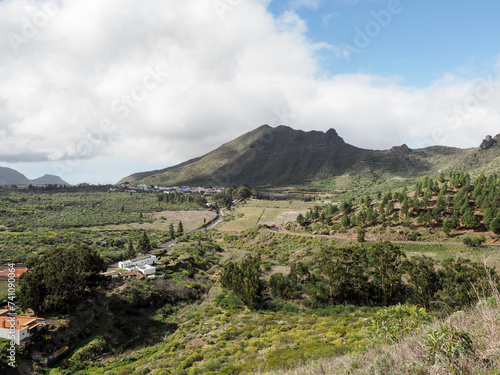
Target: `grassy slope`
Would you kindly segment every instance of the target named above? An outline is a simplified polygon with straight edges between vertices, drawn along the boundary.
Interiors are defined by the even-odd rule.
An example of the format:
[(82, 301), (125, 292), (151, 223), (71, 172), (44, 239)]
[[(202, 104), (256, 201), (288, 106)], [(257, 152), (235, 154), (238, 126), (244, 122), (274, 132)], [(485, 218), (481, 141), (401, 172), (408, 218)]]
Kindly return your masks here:
[[(500, 313), (497, 295), (496, 300), (496, 306), (485, 303), (479, 303), (468, 311), (456, 313), (448, 318), (439, 320), (425, 327), (422, 332), (411, 335), (392, 345), (377, 344), (362, 353), (320, 360), (304, 366), (298, 366), (293, 369), (282, 369), (274, 371), (259, 372), (258, 375), (362, 375), (381, 374), (404, 375), (447, 375), (452, 373), (457, 374), (498, 374), (500, 370)], [(465, 357), (450, 361), (444, 355), (436, 364), (429, 359), (430, 350), (423, 347), (430, 342), (425, 338), (429, 331), (438, 328), (440, 324), (448, 324), (454, 327), (459, 331), (467, 332), (472, 339), (473, 353)]]
[[(366, 324), (376, 309), (334, 306), (327, 312), (304, 309), (300, 311), (292, 305), (277, 312), (265, 311), (248, 311), (227, 295), (222, 299), (217, 297), (222, 291), (216, 283), (202, 300), (187, 306), (168, 316), (157, 314), (151, 319), (159, 324), (154, 339), (131, 350), (120, 351), (105, 358), (102, 362), (75, 373), (86, 374), (211, 374), (283, 374), (287, 373), (300, 375), (321, 374), (321, 368), (325, 369), (325, 374), (337, 374), (341, 364), (356, 374), (356, 366), (365, 369), (372, 365), (381, 366), (381, 373), (390, 373), (387, 366), (403, 366), (408, 358), (424, 361), (425, 351), (417, 346), (423, 342), (422, 335), (403, 344), (404, 350), (416, 350), (401, 357), (394, 347), (378, 346), (365, 352), (366, 348), (370, 347), (371, 339), (366, 333)], [(271, 233), (263, 229), (259, 232), (246, 232), (234, 237), (226, 233), (228, 241), (225, 246), (230, 256), (239, 257), (241, 252), (261, 253), (264, 263), (274, 266), (298, 260), (307, 260), (320, 247), (331, 245), (332, 241), (322, 237), (310, 238)], [(407, 249), (408, 256), (417, 250), (440, 260), (446, 255), (454, 255), (452, 248), (416, 245)], [(481, 332), (481, 325), (469, 329), (472, 325), (468, 322), (467, 331), (474, 333), (476, 347), (486, 352), (493, 347), (488, 332)], [(484, 250), (463, 248), (464, 256), (479, 256)], [(163, 332), (161, 327), (171, 327), (173, 324), (178, 327), (175, 333)], [(382, 362), (395, 355), (395, 364)], [(493, 324), (495, 319), (490, 318), (483, 323)], [(50, 374), (59, 374), (60, 369), (54, 369)], [(474, 312), (474, 319), (482, 318)], [(491, 317), (494, 311), (488, 310)], [(410, 371), (402, 374), (415, 374)]]
[(476, 172), (483, 170), (493, 172), (500, 169), (500, 146), (496, 146), (488, 150), (462, 149), (440, 146), (411, 150), (404, 146), (394, 147), (390, 150), (380, 151), (361, 149), (347, 144), (332, 130), (325, 133), (297, 131), (283, 126), (272, 128), (268, 126), (263, 126), (253, 131), (245, 134), (204, 156), (164, 170), (140, 173), (124, 178), (121, 182), (139, 182), (149, 184), (172, 185), (233, 185), (246, 184), (254, 186), (270, 186), (274, 187), (293, 186), (302, 187), (312, 185), (323, 190), (352, 190), (372, 192), (376, 189), (382, 190), (398, 188), (424, 175), (436, 176), (441, 171), (446, 173), (453, 170)]
[[(138, 173), (122, 179), (120, 183), (127, 181), (133, 183), (160, 184), (166, 186), (172, 186), (184, 182), (186, 183), (192, 181), (208, 179), (220, 168), (224, 166), (231, 161), (240, 158), (248, 149), (252, 143), (269, 134), (271, 128), (268, 126), (263, 126), (252, 132), (245, 134), (202, 157), (181, 164), (167, 169), (157, 171)], [(221, 179), (221, 183), (216, 185), (224, 185)]]

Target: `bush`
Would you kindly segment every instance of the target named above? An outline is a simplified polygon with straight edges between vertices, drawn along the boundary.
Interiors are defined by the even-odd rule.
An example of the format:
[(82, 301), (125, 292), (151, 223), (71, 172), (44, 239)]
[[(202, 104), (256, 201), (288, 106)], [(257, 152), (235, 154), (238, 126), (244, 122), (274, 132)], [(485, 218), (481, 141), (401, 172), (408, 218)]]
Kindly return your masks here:
[(384, 308), (377, 312), (370, 322), (369, 330), (375, 339), (382, 342), (389, 343), (395, 342), (407, 334), (418, 332), (426, 322), (427, 322), (431, 319), (424, 308), (420, 308), (416, 306), (398, 304), (396, 305)]
[(445, 366), (450, 366), (454, 368), (458, 359), (468, 357), (474, 352), (472, 339), (469, 333), (462, 331), (458, 331), (456, 327), (450, 325), (446, 323), (440, 325), (438, 328), (430, 331), (424, 336), (425, 342), (423, 346), (428, 352), (428, 361), (434, 365), (439, 363)]

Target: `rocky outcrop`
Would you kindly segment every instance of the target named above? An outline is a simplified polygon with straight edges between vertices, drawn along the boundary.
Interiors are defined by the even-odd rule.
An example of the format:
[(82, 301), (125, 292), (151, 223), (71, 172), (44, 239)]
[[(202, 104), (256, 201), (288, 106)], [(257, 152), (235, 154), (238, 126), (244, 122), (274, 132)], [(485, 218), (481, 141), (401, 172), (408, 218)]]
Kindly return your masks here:
[(395, 146), (390, 149), (391, 153), (392, 152), (403, 154), (408, 154), (412, 152), (412, 149), (410, 148), (405, 144), (404, 144), (400, 146)]
[(485, 150), (490, 148), (497, 144), (497, 140), (495, 138), (499, 137), (498, 136), (498, 134), (494, 139), (491, 135), (487, 135), (485, 139), (482, 142), (480, 146), (480, 150)]

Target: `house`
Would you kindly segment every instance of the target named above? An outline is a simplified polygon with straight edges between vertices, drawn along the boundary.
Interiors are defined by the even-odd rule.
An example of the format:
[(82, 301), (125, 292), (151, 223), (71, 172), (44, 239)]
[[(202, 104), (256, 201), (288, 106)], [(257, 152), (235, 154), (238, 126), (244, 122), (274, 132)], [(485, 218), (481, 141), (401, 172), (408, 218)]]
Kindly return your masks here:
[(23, 342), (29, 339), (30, 336), (40, 327), (44, 324), (44, 319), (40, 318), (33, 317), (17, 316), (12, 316), (2, 315), (0, 318), (0, 338), (3, 338), (12, 341), (17, 345), (19, 345)]
[(5, 267), (4, 269), (0, 269), (0, 280), (7, 280), (13, 276), (16, 280), (24, 273), (28, 271), (26, 267), (21, 267), (17, 268), (12, 272), (7, 268)]
[(144, 255), (133, 259), (119, 262), (118, 265), (119, 268), (126, 269), (130, 270), (140, 266), (147, 265), (152, 265), (156, 264), (158, 258), (154, 255)]
[(153, 277), (156, 273), (156, 269), (155, 265), (157, 261), (157, 257), (154, 255), (145, 255), (136, 258), (118, 263), (118, 267), (129, 271), (122, 274), (121, 277), (124, 278), (136, 277), (137, 279), (141, 279), (144, 277)]
[(47, 354), (37, 351), (33, 351), (31, 354), (31, 358), (44, 366), (46, 366), (55, 361), (62, 356), (68, 351), (70, 347), (66, 346), (56, 351), (52, 354), (47, 355)]
[(144, 275), (147, 276), (156, 274), (156, 267), (149, 265), (144, 265), (142, 266), (138, 266), (136, 269)]
[(134, 270), (128, 271), (126, 272), (121, 274), (121, 277), (124, 279), (136, 278), (137, 280), (141, 280), (145, 278), (145, 276), (140, 272), (136, 269), (132, 269)]

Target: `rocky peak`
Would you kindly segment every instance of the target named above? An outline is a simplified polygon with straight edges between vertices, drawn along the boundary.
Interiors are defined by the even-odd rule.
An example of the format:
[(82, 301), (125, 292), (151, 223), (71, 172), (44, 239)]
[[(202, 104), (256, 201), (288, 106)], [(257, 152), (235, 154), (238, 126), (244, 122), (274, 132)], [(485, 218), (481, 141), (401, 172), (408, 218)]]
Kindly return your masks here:
[(480, 145), (480, 150), (485, 150), (490, 148), (497, 144), (497, 140), (499, 136), (500, 135), (495, 136), (495, 138), (494, 139), (491, 135), (487, 135)]
[(400, 146), (395, 146), (390, 149), (390, 151), (395, 152), (407, 154), (405, 153), (410, 153), (413, 151), (405, 144), (404, 144)]
[(330, 141), (335, 141), (344, 143), (344, 142), (343, 138), (339, 136), (336, 130), (332, 128), (330, 128), (325, 134), (326, 138)]

